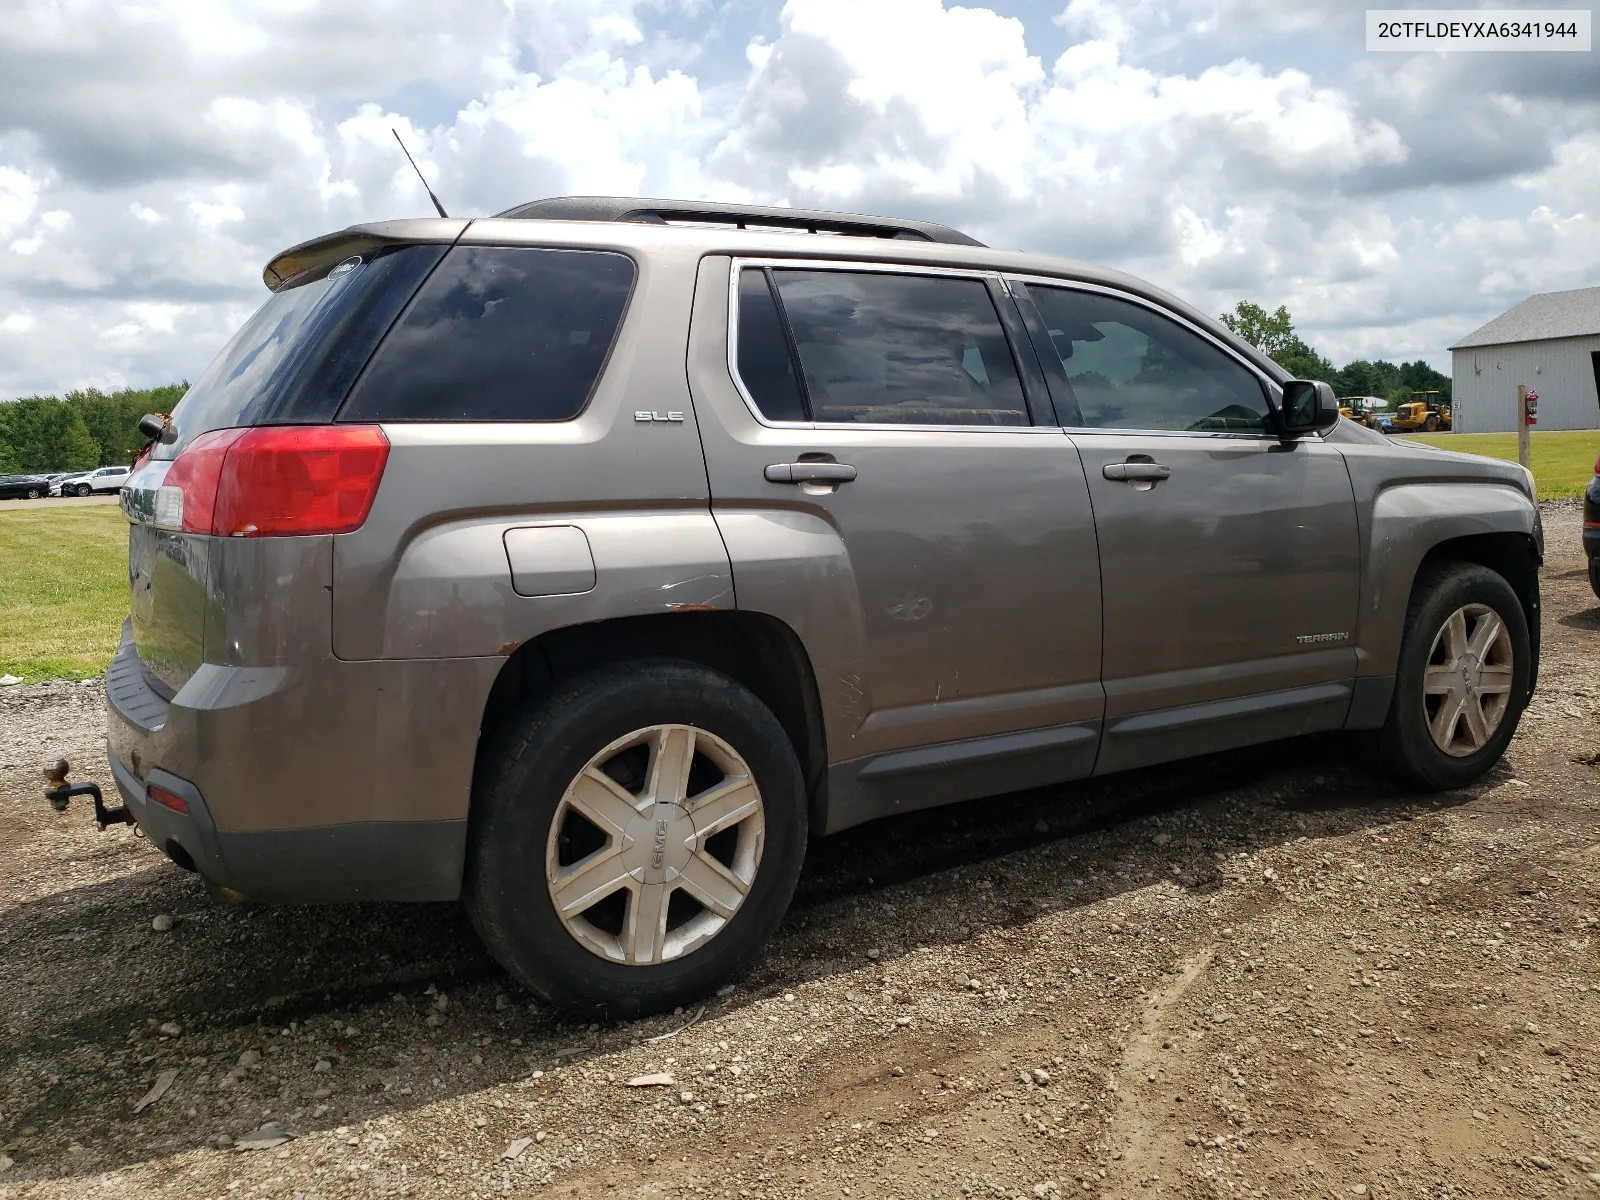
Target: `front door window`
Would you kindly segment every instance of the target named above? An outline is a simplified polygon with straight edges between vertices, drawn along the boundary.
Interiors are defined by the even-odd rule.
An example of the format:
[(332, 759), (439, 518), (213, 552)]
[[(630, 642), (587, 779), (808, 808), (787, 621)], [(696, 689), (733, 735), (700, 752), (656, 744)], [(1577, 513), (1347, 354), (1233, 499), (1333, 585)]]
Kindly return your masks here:
[(1213, 432), (1265, 433), (1270, 429), (1269, 410), (1261, 386), (1247, 369), (1196, 334), (1134, 303), (1098, 293), (1043, 287), (1028, 289), (1043, 319), (1078, 408), (1081, 419), (1073, 423), (1083, 428)]

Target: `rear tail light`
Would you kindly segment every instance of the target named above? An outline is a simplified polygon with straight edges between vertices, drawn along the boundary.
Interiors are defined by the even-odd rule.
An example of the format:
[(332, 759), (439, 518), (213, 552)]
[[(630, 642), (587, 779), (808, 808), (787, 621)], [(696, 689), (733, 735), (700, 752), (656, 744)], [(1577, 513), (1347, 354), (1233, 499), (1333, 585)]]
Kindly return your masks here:
[(156, 496), (156, 522), (163, 526), (212, 535), (247, 537), (346, 533), (359, 528), (368, 515), (386, 464), (390, 444), (379, 427), (370, 425), (327, 425), (323, 426), (272, 426), (214, 431), (197, 437), (175, 460)]
[(156, 495), (155, 516), (157, 524), (187, 532), (209, 534), (213, 532), (213, 518), (219, 482), (228, 450), (249, 431), (242, 429), (223, 429), (199, 435), (174, 461)]
[(147, 788), (147, 795), (149, 800), (180, 814), (187, 814), (189, 810), (186, 800), (182, 797), (165, 789), (152, 785)]

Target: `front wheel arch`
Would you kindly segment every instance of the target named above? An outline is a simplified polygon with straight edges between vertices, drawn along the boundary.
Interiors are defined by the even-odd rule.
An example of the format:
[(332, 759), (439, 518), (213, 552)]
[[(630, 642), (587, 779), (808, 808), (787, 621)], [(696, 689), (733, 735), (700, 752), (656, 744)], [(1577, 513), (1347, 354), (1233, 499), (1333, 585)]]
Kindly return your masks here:
[[(1465, 786), (1479, 778), (1499, 760), (1514, 735), (1530, 690), (1528, 683), (1533, 656), (1531, 634), (1514, 589), (1505, 577), (1477, 563), (1440, 559), (1420, 572), (1407, 609), (1404, 636), (1388, 713), (1373, 738), (1380, 767), (1400, 784), (1438, 791)], [(1441, 703), (1432, 675), (1437, 670), (1453, 676), (1448, 659), (1436, 660), (1432, 654), (1455, 615), (1472, 609), (1498, 615), (1511, 646), (1506, 668), (1510, 675), (1497, 690), (1484, 681), (1483, 694), (1498, 690), (1507, 697), (1501, 716), (1486, 725), (1482, 736), (1464, 748), (1451, 747), (1456, 721), (1448, 719), (1441, 737), (1433, 731), (1434, 717), (1428, 705)], [(1458, 688), (1462, 705), (1477, 695), (1475, 679), (1470, 690)], [(1462, 659), (1473, 677), (1478, 674), (1472, 654)]]
[(1419, 565), (1411, 587), (1413, 597), (1420, 581), (1442, 564), (1453, 562), (1468, 563), (1485, 567), (1506, 580), (1518, 597), (1528, 629), (1531, 646), (1531, 661), (1525, 700), (1531, 696), (1537, 684), (1540, 643), (1540, 624), (1539, 553), (1532, 537), (1519, 533), (1491, 533), (1450, 539), (1432, 548)]

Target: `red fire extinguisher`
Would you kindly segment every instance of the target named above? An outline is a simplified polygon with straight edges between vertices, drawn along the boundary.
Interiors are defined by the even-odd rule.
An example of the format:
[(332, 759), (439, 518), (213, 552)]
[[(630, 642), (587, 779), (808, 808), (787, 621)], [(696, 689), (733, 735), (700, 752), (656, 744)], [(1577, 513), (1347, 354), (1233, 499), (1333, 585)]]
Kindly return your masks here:
[(1530, 427), (1537, 424), (1537, 410), (1538, 396), (1537, 392), (1529, 391), (1526, 396), (1525, 405), (1525, 422)]

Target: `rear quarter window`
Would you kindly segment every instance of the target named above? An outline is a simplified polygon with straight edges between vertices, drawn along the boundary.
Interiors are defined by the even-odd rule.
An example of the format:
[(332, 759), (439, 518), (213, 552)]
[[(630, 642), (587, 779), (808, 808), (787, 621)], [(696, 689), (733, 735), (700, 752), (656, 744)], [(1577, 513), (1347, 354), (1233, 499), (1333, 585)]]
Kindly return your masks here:
[(382, 344), (339, 415), (344, 421), (559, 421), (571, 419), (583, 409), (601, 373), (622, 318), (635, 277), (635, 264), (626, 256), (610, 252), (491, 247), (455, 247), (430, 276)]
[(238, 331), (176, 405), (171, 418), (179, 434), (175, 441), (155, 445), (153, 458), (172, 459), (195, 437), (213, 429), (271, 423), (317, 423), (331, 420), (378, 341), (447, 250), (443, 245), (410, 245), (387, 248), (368, 260), (353, 256), (319, 277), (278, 288)]

